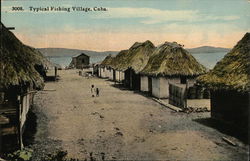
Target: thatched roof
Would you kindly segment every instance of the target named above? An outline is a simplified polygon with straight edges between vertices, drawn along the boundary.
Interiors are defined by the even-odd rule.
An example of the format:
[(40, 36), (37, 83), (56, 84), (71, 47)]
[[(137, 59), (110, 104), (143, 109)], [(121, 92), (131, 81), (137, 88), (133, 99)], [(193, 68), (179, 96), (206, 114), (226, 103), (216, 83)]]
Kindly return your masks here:
[(1, 39), (0, 52), (1, 56), (0, 63), (0, 89), (5, 89), (13, 85), (24, 85), (28, 83), (33, 84), (35, 88), (42, 88), (43, 86), (43, 80), (35, 69), (34, 65), (42, 65), (44, 59), (41, 53), (38, 53), (35, 49), (25, 45), (17, 39), (13, 33), (11, 32), (1, 23), (0, 27), (1, 33), (0, 37)]
[(190, 54), (180, 45), (175, 42), (171, 43), (170, 42), (166, 42), (158, 47), (150, 58), (148, 63), (141, 73), (142, 74), (154, 76), (159, 76), (157, 75), (166, 76), (195, 76), (206, 73), (206, 69), (204, 66), (197, 62), (197, 60)]
[(123, 71), (129, 68), (131, 68), (135, 70), (135, 72), (140, 72), (146, 65), (150, 57), (155, 49), (155, 47), (152, 42), (151, 42), (148, 40), (142, 43), (137, 42), (128, 49), (130, 50), (124, 50), (119, 53), (112, 61), (111, 63), (112, 67), (118, 70), (122, 70)]
[(211, 89), (218, 90), (222, 89), (225, 90), (236, 90), (246, 92), (246, 91), (250, 92), (250, 81), (249, 77), (250, 73), (250, 33), (246, 33), (245, 35), (229, 53), (224, 56), (224, 58), (215, 65), (214, 69), (205, 75), (198, 77), (198, 83), (201, 84), (205, 85)]
[(114, 56), (113, 55), (109, 55), (105, 57), (105, 59), (99, 64), (102, 66), (110, 67), (111, 65), (112, 59), (114, 59)]
[(110, 66), (115, 69), (118, 70), (118, 68), (120, 65), (120, 63), (125, 61), (127, 57), (128, 50), (121, 50), (113, 59), (112, 57), (112, 61), (109, 62), (109, 66)]

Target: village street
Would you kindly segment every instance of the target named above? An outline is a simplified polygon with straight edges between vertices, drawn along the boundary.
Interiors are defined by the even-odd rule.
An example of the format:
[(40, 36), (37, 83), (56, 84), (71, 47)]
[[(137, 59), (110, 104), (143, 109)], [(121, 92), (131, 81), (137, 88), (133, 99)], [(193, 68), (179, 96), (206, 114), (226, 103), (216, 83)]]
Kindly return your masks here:
[[(114, 86), (114, 82), (94, 77), (90, 78), (79, 76), (77, 70), (63, 70), (59, 71), (60, 79), (58, 82), (48, 82), (45, 87), (45, 91), (39, 91), (35, 97), (35, 106), (33, 110), (37, 117), (37, 130), (34, 136), (34, 143), (30, 146), (34, 151), (34, 156), (33, 160), (41, 160), (47, 155), (57, 150), (67, 151), (67, 157), (72, 158), (77, 158), (81, 160), (90, 159), (90, 154), (97, 160), (105, 159), (106, 160), (209, 160), (247, 160), (247, 146), (236, 139), (226, 135), (211, 127), (202, 124), (200, 120), (205, 120), (210, 117), (210, 113), (195, 113), (191, 114), (181, 113), (177, 113), (157, 103), (150, 98), (135, 92), (118, 88)], [(100, 89), (100, 97), (91, 97), (91, 84)], [(228, 137), (238, 144), (236, 146), (232, 146), (222, 140), (222, 137)]]

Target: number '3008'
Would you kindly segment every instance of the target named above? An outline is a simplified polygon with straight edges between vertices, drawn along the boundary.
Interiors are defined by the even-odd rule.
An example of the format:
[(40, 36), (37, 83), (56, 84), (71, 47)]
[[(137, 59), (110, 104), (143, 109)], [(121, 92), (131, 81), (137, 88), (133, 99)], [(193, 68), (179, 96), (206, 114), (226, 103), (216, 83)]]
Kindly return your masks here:
[(23, 7), (12, 7), (12, 11), (23, 11)]

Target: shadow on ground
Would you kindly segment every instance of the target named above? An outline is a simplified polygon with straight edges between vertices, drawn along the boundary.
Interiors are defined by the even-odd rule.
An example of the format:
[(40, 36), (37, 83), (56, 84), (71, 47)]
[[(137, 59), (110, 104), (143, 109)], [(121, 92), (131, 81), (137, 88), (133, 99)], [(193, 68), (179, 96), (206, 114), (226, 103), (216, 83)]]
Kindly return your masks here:
[(200, 119), (196, 119), (192, 120), (194, 121), (201, 124), (215, 129), (225, 134), (236, 138), (240, 140), (246, 144), (250, 143), (249, 142), (248, 135), (248, 129), (240, 129), (237, 127), (227, 123), (223, 122), (222, 121), (210, 118), (198, 118)]
[(34, 140), (34, 137), (37, 131), (37, 117), (35, 113), (34, 113), (32, 109), (30, 110), (29, 111), (27, 115), (27, 119), (25, 125), (25, 130), (23, 134), (23, 142), (24, 146), (27, 146), (33, 144)]

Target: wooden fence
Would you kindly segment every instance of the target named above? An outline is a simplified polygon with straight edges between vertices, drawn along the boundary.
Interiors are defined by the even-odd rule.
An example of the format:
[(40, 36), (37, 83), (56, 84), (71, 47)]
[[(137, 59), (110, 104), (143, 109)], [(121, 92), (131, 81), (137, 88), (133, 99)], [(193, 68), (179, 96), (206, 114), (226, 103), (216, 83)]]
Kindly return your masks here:
[(173, 84), (169, 83), (169, 104), (171, 104), (178, 107), (185, 108), (187, 105), (186, 90), (187, 92), (186, 88), (186, 85), (184, 84)]

